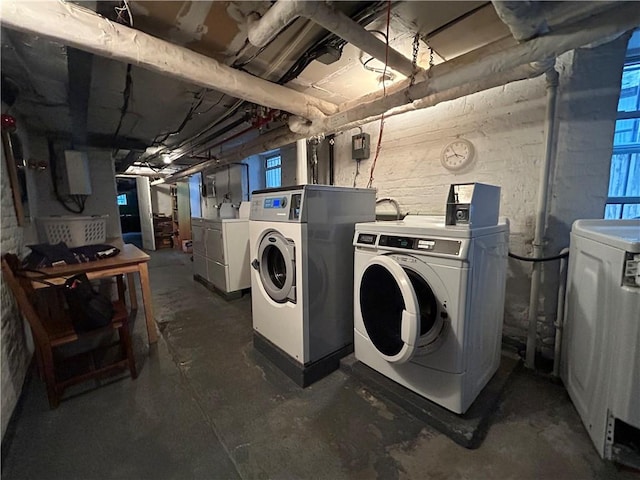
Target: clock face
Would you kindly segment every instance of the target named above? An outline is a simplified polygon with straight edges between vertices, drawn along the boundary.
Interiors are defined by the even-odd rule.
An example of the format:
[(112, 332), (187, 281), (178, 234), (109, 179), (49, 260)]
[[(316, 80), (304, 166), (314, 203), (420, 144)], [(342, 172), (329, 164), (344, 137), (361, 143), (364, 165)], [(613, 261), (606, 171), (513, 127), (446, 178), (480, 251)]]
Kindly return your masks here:
[(463, 139), (458, 139), (446, 145), (441, 154), (441, 161), (444, 167), (451, 171), (459, 170), (467, 166), (472, 161), (474, 154), (473, 143)]

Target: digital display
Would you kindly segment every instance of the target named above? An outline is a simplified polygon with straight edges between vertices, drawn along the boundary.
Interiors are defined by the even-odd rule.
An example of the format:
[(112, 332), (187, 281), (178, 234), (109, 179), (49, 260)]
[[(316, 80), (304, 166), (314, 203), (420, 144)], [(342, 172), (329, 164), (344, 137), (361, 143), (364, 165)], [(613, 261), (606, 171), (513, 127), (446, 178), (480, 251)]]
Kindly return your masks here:
[(377, 236), (372, 234), (359, 234), (357, 241), (357, 243), (367, 244), (370, 245), (374, 245), (376, 240)]
[(380, 239), (379, 245), (397, 248), (403, 248), (412, 249), (414, 246), (414, 239), (409, 237), (390, 236), (382, 235)]
[(285, 199), (280, 197), (276, 197), (278, 198), (266, 198), (264, 201), (264, 207), (265, 209), (276, 208), (281, 208), (285, 206)]

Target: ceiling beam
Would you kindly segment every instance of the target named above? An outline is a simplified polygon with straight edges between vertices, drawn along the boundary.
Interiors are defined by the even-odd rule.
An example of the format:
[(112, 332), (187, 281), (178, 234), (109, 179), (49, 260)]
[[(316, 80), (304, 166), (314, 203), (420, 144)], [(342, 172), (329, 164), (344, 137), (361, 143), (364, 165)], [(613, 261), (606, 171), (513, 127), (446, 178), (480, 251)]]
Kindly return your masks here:
[(72, 142), (75, 148), (87, 144), (87, 126), (93, 62), (93, 55), (84, 51), (69, 47), (67, 51), (68, 87), (68, 100), (70, 109), (72, 132)]
[(214, 59), (131, 28), (112, 22), (81, 6), (70, 2), (27, 2), (20, 0), (4, 0), (2, 4), (2, 24), (6, 27), (39, 35), (85, 51), (138, 66), (194, 84), (219, 91), (235, 97), (274, 109), (285, 111), (306, 118), (321, 118), (338, 110), (335, 104), (265, 80), (223, 64)]

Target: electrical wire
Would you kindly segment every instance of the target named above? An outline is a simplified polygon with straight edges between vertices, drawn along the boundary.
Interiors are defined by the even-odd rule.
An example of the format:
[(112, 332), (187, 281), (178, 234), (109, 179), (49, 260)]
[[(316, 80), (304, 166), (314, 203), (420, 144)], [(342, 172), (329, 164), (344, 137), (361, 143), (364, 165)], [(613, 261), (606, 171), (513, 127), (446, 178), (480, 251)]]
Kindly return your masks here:
[(202, 103), (206, 97), (207, 89), (205, 88), (198, 93), (185, 117), (181, 123), (178, 128), (171, 132), (166, 133), (161, 140), (154, 139), (153, 144), (155, 145), (159, 144), (163, 144), (170, 136), (174, 136), (180, 134), (186, 125), (193, 117), (195, 111)]
[[(380, 126), (378, 138), (375, 155), (371, 167), (369, 180), (366, 187), (371, 189), (374, 178), (374, 172), (381, 149), (385, 120), (385, 116), (383, 113), (380, 120)], [(387, 7), (386, 32), (385, 39), (386, 37), (385, 62), (384, 69), (382, 75), (383, 93), (383, 97), (386, 97), (386, 87), (385, 80), (388, 62), (389, 42), (389, 32), (390, 22), (391, 4), (390, 0), (387, 0)]]
[(553, 261), (568, 257), (569, 256), (569, 252), (562, 253), (554, 256), (534, 258), (530, 257), (526, 257), (515, 254), (511, 252), (508, 252), (508, 256), (521, 261), (530, 262), (536, 263), (541, 262)]
[[(113, 142), (115, 146), (118, 135), (122, 126), (123, 120), (128, 110), (129, 104), (133, 83), (131, 74), (132, 68), (132, 64), (127, 64), (126, 76), (125, 81), (125, 87), (123, 91), (123, 104), (120, 111), (120, 116), (119, 121), (117, 127), (113, 136)], [(118, 150), (114, 147), (113, 155)]]
[(353, 186), (355, 189), (356, 185), (356, 180), (359, 175), (360, 171), (359, 173), (360, 164), (361, 160), (356, 160), (356, 169), (353, 180)]
[(123, 6), (114, 8), (117, 14), (117, 21), (120, 23), (126, 23), (126, 19), (122, 15), (123, 12), (126, 11), (128, 15), (129, 21), (129, 26), (133, 28), (133, 19), (131, 11), (129, 4), (127, 0), (122, 0)]

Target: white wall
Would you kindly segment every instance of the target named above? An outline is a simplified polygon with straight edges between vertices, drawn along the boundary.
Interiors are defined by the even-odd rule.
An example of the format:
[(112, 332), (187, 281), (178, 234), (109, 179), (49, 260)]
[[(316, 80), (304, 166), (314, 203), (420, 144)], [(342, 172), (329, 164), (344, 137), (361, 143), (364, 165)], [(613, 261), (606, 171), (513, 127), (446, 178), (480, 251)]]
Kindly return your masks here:
[(295, 143), (288, 145), (280, 148), (281, 162), (281, 186), (292, 186), (297, 185), (300, 183), (296, 177), (297, 169), (296, 170), (297, 154), (297, 147)]
[[(420, 111), (399, 115), (385, 120), (382, 148), (374, 174), (373, 187), (378, 190), (378, 197), (393, 197), (399, 202), (404, 213), (444, 215), (448, 188), (451, 183), (482, 182), (502, 186), (500, 214), (509, 218), (511, 223), (510, 250), (523, 256), (531, 253), (540, 166), (544, 156), (545, 79), (541, 77), (496, 88)], [(554, 183), (550, 208), (551, 216), (546, 234), (549, 256), (568, 244), (568, 233), (572, 221), (577, 218), (602, 218), (607, 187), (617, 100), (626, 41), (620, 40), (601, 47), (567, 54), (558, 62), (561, 78), (557, 159), (554, 166)], [(510, 259), (509, 264), (505, 324), (505, 335), (523, 338), (526, 330), (531, 266)], [(458, 137), (469, 139), (476, 147), (476, 160), (467, 170), (456, 173), (447, 172), (439, 160), (444, 145)], [(357, 129), (336, 136), (335, 155), (335, 180), (338, 185), (353, 186), (356, 164), (351, 158), (351, 137)], [(371, 158), (361, 161), (357, 187), (366, 187), (377, 143), (380, 121), (363, 126), (364, 131), (371, 135)], [(541, 342), (549, 347), (552, 342), (554, 309), (548, 308), (540, 317)], [(556, 265), (545, 267), (546, 305), (554, 304)]]
[(151, 188), (151, 192), (152, 212), (154, 213), (163, 214), (167, 216), (171, 216), (172, 212), (171, 200), (170, 191), (170, 186), (167, 184), (160, 184), (162, 185), (152, 186)]
[[(84, 211), (81, 215), (86, 216), (108, 214), (107, 229), (107, 238), (121, 237), (121, 231), (118, 207), (116, 201), (117, 191), (114, 164), (109, 151), (101, 150), (89, 150), (88, 155), (92, 194), (87, 197)], [(36, 216), (65, 215), (74, 215), (63, 207), (55, 198), (50, 168), (46, 170), (34, 175), (35, 183), (38, 192), (37, 201), (35, 208)], [(49, 155), (46, 140), (42, 137), (33, 137), (31, 141), (31, 154), (37, 158), (49, 160)], [(58, 177), (64, 174), (64, 146), (56, 145), (57, 164), (59, 172)], [(40, 241), (46, 241), (42, 237)]]

